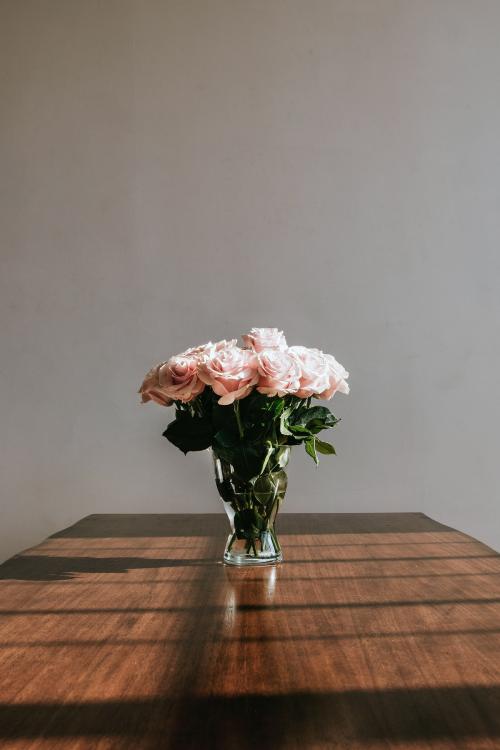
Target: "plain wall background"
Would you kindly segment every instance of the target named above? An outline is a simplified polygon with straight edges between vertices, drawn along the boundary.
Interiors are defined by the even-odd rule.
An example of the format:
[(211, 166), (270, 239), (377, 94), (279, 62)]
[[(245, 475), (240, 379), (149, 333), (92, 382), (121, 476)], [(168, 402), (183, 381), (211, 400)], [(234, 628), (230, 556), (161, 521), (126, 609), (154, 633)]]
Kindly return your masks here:
[(318, 471), (300, 448), (292, 455), (287, 511), (422, 511), (500, 547), (499, 472), (499, 332), (500, 2), (493, 0), (125, 0), (2, 0), (0, 30), (1, 330), (1, 508), (0, 557), (4, 558), (91, 512), (221, 512), (207, 454), (181, 455), (160, 436), (172, 412), (152, 405), (139, 407), (136, 390), (150, 364), (206, 339), (236, 336), (253, 325), (283, 326), (289, 341), (330, 350), (351, 372), (351, 397), (336, 396), (331, 407), (343, 420), (333, 437), (339, 457), (323, 459)]

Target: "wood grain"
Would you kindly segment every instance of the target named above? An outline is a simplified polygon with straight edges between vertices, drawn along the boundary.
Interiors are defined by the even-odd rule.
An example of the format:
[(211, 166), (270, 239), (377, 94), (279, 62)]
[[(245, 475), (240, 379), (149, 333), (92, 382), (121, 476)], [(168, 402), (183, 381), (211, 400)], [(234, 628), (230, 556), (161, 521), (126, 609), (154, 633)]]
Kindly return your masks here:
[(473, 539), (418, 514), (282, 514), (278, 527), (286, 561), (278, 567), (237, 569), (220, 564), (227, 529), (222, 515), (93, 515), (0, 566), (0, 748), (21, 750), (211, 748), (222, 750), (324, 748), (357, 750), (500, 749), (500, 555)]

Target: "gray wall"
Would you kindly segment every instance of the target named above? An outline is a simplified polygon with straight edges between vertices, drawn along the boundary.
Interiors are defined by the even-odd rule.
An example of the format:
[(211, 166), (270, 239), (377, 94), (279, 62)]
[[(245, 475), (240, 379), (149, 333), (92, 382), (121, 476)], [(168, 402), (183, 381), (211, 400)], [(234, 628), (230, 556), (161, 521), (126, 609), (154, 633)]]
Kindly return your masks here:
[(321, 346), (350, 368), (352, 395), (333, 399), (334, 410), (343, 419), (336, 436), (338, 459), (325, 458), (318, 470), (297, 450), (290, 469), (289, 511), (423, 511), (499, 547), (499, 321), (500, 3), (496, 0), (157, 0), (2, 0), (0, 29), (1, 143), (1, 508), (0, 557), (5, 557), (91, 512), (220, 511), (207, 454), (183, 457), (160, 436), (172, 413), (157, 406), (140, 406), (135, 392), (149, 364), (207, 338), (233, 336), (253, 325), (284, 326), (290, 342)]

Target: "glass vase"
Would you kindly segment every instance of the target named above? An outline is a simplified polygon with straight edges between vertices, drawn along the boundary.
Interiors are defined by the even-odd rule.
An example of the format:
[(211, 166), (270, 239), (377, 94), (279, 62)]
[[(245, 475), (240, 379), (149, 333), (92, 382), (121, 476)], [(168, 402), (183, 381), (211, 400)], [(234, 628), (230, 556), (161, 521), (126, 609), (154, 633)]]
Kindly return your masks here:
[(280, 562), (283, 558), (275, 527), (276, 517), (285, 495), (287, 484), (287, 477), (284, 467), (289, 463), (290, 447), (281, 447), (271, 458), (268, 463), (269, 471), (265, 471), (251, 480), (243, 479), (231, 461), (222, 458), (213, 453), (216, 484), (229, 520), (231, 531), (228, 537), (223, 557), (225, 563), (232, 565), (266, 565)]

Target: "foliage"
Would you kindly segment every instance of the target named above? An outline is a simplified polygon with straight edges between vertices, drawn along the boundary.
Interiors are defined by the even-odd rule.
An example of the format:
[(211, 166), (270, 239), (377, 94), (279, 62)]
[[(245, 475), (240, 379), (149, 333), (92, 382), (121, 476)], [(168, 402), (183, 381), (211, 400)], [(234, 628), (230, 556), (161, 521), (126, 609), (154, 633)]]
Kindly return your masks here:
[(329, 443), (316, 437), (323, 430), (333, 428), (339, 420), (325, 406), (311, 406), (311, 399), (301, 399), (291, 395), (280, 397), (270, 397), (255, 391), (247, 397), (228, 406), (218, 405), (218, 398), (211, 388), (207, 388), (189, 403), (176, 402), (176, 416), (163, 434), (171, 442), (184, 452), (201, 450), (211, 447), (218, 457), (232, 464), (241, 482), (253, 482), (263, 474), (279, 470), (287, 446), (304, 444), (306, 452), (318, 463), (318, 453), (326, 455), (335, 454), (335, 448)]

